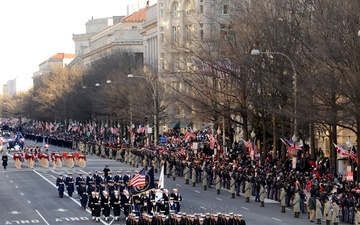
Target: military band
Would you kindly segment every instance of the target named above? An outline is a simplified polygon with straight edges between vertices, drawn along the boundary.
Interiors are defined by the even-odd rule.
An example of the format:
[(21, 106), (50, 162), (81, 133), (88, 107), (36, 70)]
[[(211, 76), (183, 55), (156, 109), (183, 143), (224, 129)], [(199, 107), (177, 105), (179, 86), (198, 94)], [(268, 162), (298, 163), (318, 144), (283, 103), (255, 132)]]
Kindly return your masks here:
[[(76, 188), (82, 209), (90, 209), (92, 220), (96, 222), (100, 221), (101, 217), (107, 222), (112, 214), (115, 221), (121, 220), (121, 211), (123, 211), (123, 217), (128, 225), (133, 225), (137, 224), (146, 225), (241, 225), (246, 224), (241, 215), (231, 213), (227, 214), (216, 213), (218, 214), (187, 214), (181, 212), (181, 202), (183, 199), (177, 188), (172, 189), (171, 193), (166, 189), (149, 190), (136, 195), (131, 195), (127, 186), (124, 182), (124, 178), (128, 180), (132, 179), (128, 170), (123, 177), (121, 171), (117, 171), (115, 175), (111, 177), (111, 172), (108, 170), (108, 177), (104, 180), (101, 172), (90, 173), (84, 178), (80, 172), (74, 180), (71, 173), (64, 179), (61, 173), (56, 180), (56, 186), (58, 187), (59, 195), (62, 198), (66, 186), (70, 198), (76, 185)], [(98, 180), (99, 184), (96, 183)]]

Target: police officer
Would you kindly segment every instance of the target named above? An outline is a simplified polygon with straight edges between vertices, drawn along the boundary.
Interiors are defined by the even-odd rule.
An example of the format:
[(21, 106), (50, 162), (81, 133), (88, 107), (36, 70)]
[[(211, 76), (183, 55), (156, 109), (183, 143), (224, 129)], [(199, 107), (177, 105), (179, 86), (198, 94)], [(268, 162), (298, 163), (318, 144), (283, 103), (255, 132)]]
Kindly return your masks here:
[(62, 198), (63, 198), (64, 190), (65, 180), (64, 182), (63, 175), (61, 174), (59, 174), (59, 176), (56, 181), (56, 186), (58, 187), (59, 197)]

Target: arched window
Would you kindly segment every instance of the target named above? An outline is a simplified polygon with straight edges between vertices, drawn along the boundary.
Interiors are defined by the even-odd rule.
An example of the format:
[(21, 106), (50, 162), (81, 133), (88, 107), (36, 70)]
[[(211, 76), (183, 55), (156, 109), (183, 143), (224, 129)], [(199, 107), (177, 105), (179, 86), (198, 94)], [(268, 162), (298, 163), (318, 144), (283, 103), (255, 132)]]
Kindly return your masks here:
[(185, 4), (185, 8), (186, 14), (187, 16), (191, 15), (192, 7), (190, 0), (187, 0)]
[(178, 2), (174, 2), (173, 5), (173, 17), (176, 18), (180, 16), (179, 9), (179, 3)]

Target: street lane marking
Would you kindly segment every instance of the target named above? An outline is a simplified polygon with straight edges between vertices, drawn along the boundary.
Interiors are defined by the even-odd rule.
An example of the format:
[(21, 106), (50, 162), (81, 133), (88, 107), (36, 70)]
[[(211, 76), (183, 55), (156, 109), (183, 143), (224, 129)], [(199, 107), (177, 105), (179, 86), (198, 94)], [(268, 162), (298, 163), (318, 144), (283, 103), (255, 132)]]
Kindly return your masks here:
[(286, 210), (290, 211), (290, 209), (286, 208)]
[(38, 210), (35, 210), (38, 214), (43, 220), (47, 225), (50, 225), (41, 214), (40, 214)]
[(12, 182), (14, 181), (10, 180), (11, 183), (14, 183)]
[(200, 191), (196, 190), (195, 191), (196, 193), (200, 193)]
[[(57, 188), (55, 184), (41, 174), (39, 172), (35, 170), (32, 171), (34, 172), (50, 184), (54, 187)], [(64, 191), (64, 195), (68, 196), (69, 198), (70, 199), (78, 205), (81, 206), (81, 204), (76, 200), (72, 197), (69, 197), (67, 193), (65, 192)], [(100, 218), (100, 222), (104, 224), (109, 224), (107, 223), (101, 219)], [(85, 210), (89, 213), (90, 213), (92, 212), (88, 209)]]
[(28, 199), (28, 203), (32, 203), (29, 201)]
[(271, 218), (277, 221), (281, 222), (281, 220), (274, 217)]
[(216, 200), (223, 201), (223, 200), (219, 198), (215, 198), (218, 199)]
[(180, 184), (176, 184), (176, 186), (181, 187), (181, 185)]
[(18, 186), (15, 186), (15, 188), (18, 188)]
[(21, 195), (24, 195), (24, 193), (21, 193)]
[(249, 210), (249, 208), (243, 207), (241, 207), (242, 209)]
[(199, 207), (203, 209), (206, 210), (206, 208), (202, 206)]

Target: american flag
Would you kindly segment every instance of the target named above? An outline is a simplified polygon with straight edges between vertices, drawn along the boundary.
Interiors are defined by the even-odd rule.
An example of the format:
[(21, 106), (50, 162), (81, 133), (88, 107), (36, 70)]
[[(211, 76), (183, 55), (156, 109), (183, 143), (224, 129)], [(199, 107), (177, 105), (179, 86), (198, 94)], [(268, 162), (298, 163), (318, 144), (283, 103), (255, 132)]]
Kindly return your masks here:
[(296, 155), (296, 151), (298, 150), (302, 150), (303, 149), (299, 146), (295, 144), (291, 141), (287, 139), (284, 139), (280, 138), (280, 139), (286, 146), (288, 148), (287, 151), (289, 154)]
[(253, 153), (253, 148), (252, 144), (250, 140), (248, 141), (243, 140), (243, 142), (246, 148), (248, 148), (249, 152), (250, 157)]
[(192, 140), (190, 139), (196, 139), (197, 137), (194, 133), (190, 127), (186, 129), (185, 137), (185, 141), (186, 143), (190, 141)]
[(137, 128), (137, 133), (144, 133), (145, 131), (145, 127), (141, 125), (140, 125), (138, 129)]
[(210, 134), (207, 134), (207, 136), (210, 142), (210, 149), (214, 149), (215, 145), (215, 144), (217, 141), (215, 137)]
[(343, 158), (345, 158), (349, 157), (349, 151), (344, 148), (343, 146), (339, 146), (334, 143), (333, 143), (337, 152), (337, 155)]
[(356, 162), (357, 165), (358, 163), (358, 156), (354, 145), (353, 145), (350, 151), (350, 156), (349, 157)]
[(142, 187), (146, 185), (146, 172), (144, 168), (142, 170), (131, 179), (129, 184), (135, 188), (138, 187)]
[(135, 134), (132, 130), (130, 126), (127, 126), (127, 128), (131, 136), (135, 136)]

